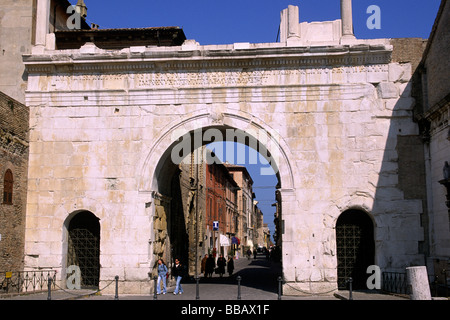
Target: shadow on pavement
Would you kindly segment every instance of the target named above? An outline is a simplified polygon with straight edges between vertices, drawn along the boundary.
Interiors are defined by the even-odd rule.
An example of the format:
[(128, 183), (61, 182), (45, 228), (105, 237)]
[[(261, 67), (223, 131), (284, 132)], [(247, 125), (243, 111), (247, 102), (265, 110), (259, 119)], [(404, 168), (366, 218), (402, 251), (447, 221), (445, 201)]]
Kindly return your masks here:
[[(249, 260), (245, 258), (241, 258), (240, 260), (236, 260), (235, 272), (230, 276), (226, 273), (221, 277), (215, 273), (212, 277), (205, 277), (201, 276), (199, 282), (201, 284), (231, 285), (236, 286), (238, 282), (237, 277), (241, 276), (241, 286), (266, 291), (272, 293), (278, 293), (278, 277), (282, 275), (281, 263), (274, 262), (266, 259), (265, 256), (257, 256), (256, 260), (253, 258)], [(194, 277), (192, 277), (184, 283), (195, 283)]]

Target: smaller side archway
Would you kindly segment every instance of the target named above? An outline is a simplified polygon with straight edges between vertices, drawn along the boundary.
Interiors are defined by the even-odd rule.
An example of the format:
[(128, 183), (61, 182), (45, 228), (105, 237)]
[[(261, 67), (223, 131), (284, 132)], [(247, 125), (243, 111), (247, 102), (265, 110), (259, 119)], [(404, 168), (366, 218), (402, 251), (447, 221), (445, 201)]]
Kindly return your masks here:
[(367, 267), (374, 264), (375, 257), (374, 225), (370, 216), (364, 211), (357, 209), (350, 209), (343, 212), (337, 220), (336, 225), (337, 264), (338, 289), (347, 289), (347, 280), (351, 277), (353, 281), (353, 289), (366, 289), (367, 272)]
[(81, 287), (94, 287), (98, 288), (100, 275), (100, 225), (99, 220), (94, 214), (89, 211), (80, 211), (70, 215), (65, 224), (67, 229), (67, 259), (66, 263), (67, 267), (72, 265), (79, 266), (81, 273)]

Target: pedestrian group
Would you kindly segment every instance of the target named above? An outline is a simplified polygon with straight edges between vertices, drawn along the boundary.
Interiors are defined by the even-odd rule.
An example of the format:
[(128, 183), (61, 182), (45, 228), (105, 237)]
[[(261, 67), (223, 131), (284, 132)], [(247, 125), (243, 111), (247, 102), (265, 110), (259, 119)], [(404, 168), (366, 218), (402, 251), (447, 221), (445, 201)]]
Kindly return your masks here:
[[(163, 285), (162, 295), (167, 293), (167, 281), (169, 274), (168, 269), (166, 265), (162, 259), (159, 259), (158, 262), (157, 273), (158, 271), (157, 284), (157, 294), (161, 294), (161, 281)], [(172, 270), (172, 275), (176, 280), (176, 285), (175, 289), (173, 293), (175, 295), (183, 293), (183, 289), (181, 283), (182, 278), (187, 274), (185, 266), (180, 263), (179, 259), (175, 259), (175, 264)]]
[[(225, 273), (225, 266), (230, 277), (233, 273), (234, 269), (234, 264), (233, 257), (229, 256), (227, 261), (221, 253), (217, 261), (217, 266), (214, 258), (212, 254), (208, 255), (205, 255), (201, 262), (201, 273), (203, 273), (206, 278), (211, 277), (213, 273), (219, 274), (221, 278)], [(167, 280), (169, 276), (169, 272), (168, 268), (163, 259), (158, 259), (157, 274), (158, 274), (157, 281), (157, 294), (167, 294)], [(173, 293), (175, 295), (183, 293), (183, 289), (181, 283), (182, 279), (187, 275), (187, 268), (178, 260), (180, 259), (175, 259), (175, 263), (173, 267), (171, 272), (172, 276), (176, 279), (176, 285), (175, 289)], [(163, 288), (161, 292), (161, 283)]]

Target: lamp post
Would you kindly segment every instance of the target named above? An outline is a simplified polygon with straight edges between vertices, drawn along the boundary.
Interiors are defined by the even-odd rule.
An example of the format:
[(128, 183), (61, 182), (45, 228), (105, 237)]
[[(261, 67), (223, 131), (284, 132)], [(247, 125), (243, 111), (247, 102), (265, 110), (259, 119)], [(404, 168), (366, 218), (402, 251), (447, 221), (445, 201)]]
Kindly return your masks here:
[(195, 227), (194, 231), (195, 235), (195, 269), (196, 291), (196, 299), (199, 300), (199, 286), (198, 263), (198, 245), (199, 241), (198, 236), (199, 231), (198, 228), (199, 219), (198, 214), (199, 182), (199, 171), (200, 167), (199, 162), (199, 150), (201, 153), (201, 148), (197, 148), (195, 153), (197, 153), (195, 158), (196, 164), (196, 177), (194, 182), (191, 177), (191, 190), (195, 192)]

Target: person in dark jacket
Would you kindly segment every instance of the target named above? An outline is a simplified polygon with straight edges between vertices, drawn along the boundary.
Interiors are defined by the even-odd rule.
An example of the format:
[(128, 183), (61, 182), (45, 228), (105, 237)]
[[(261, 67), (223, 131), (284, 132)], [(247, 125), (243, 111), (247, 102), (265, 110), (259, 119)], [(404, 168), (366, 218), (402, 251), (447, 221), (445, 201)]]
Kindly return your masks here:
[(179, 259), (175, 259), (175, 265), (172, 270), (172, 274), (176, 279), (176, 287), (174, 293), (174, 295), (183, 293), (183, 290), (181, 285), (181, 281), (183, 277), (185, 274), (185, 270), (184, 266), (180, 263)]
[(204, 273), (205, 277), (206, 275), (206, 263), (208, 256), (206, 253), (204, 257), (201, 261), (201, 273)]
[(229, 274), (229, 276), (231, 276), (234, 270), (234, 265), (233, 256), (230, 255), (228, 258), (227, 266), (227, 270)]
[(220, 275), (221, 278), (225, 272), (225, 267), (227, 263), (225, 258), (224, 258), (222, 254), (221, 253), (217, 261), (218, 271), (218, 272)]
[(215, 268), (215, 261), (212, 255), (210, 254), (208, 258), (207, 257), (205, 272), (207, 278), (208, 276), (208, 274), (211, 278)]

